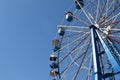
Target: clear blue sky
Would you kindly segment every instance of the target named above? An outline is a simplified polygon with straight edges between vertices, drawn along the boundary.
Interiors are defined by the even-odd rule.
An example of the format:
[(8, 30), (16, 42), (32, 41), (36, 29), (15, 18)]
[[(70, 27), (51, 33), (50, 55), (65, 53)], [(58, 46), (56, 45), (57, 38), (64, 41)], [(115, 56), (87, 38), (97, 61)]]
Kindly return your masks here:
[(49, 56), (52, 51), (52, 49), (51, 40), (54, 39), (55, 36), (57, 32), (57, 27), (56, 27), (60, 22), (62, 19), (64, 15), (64, 13), (69, 7), (73, 1), (74, 0), (0, 0), (0, 80), (49, 80), (49, 69), (50, 71), (49, 64)]

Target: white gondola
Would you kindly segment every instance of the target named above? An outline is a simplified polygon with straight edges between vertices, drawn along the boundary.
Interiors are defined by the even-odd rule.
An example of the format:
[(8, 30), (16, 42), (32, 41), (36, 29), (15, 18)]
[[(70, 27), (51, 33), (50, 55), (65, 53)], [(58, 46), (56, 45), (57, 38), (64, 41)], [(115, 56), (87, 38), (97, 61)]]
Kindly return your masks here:
[(64, 36), (65, 32), (65, 28), (63, 27), (59, 27), (58, 29), (58, 33), (60, 36)]
[(73, 13), (71, 12), (67, 12), (65, 13), (66, 19), (69, 23), (70, 22), (73, 20)]
[(50, 61), (56, 61), (57, 60), (57, 56), (55, 55), (50, 55)]

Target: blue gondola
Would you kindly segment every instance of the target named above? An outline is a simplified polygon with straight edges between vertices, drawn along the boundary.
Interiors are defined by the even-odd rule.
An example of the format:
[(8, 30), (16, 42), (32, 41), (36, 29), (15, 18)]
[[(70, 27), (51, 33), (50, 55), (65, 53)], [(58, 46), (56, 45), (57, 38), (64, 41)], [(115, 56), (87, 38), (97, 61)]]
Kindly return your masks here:
[[(83, 0), (75, 0), (76, 8), (77, 9), (81, 9), (82, 6), (83, 8), (84, 4)], [(81, 6), (81, 7), (80, 7), (80, 6)]]
[(59, 50), (60, 50), (61, 46), (60, 48), (60, 45), (56, 46), (55, 46), (53, 50), (55, 52)]
[(55, 69), (59, 67), (57, 62), (54, 62), (49, 66), (53, 69)]
[(65, 32), (65, 28), (63, 27), (59, 27), (58, 29), (58, 33), (60, 36), (64, 36)]
[(66, 17), (66, 19), (69, 23), (70, 22), (73, 20), (73, 13), (71, 12), (67, 12), (65, 13)]

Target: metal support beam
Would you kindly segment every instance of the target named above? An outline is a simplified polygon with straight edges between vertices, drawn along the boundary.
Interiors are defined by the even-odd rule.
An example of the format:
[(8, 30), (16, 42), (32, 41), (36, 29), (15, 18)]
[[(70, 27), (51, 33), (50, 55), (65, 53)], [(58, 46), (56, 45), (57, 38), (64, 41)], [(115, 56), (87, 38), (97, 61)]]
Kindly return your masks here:
[(102, 80), (102, 76), (100, 64), (100, 60), (97, 48), (97, 43), (95, 39), (97, 36), (96, 32), (95, 31), (95, 26), (93, 25), (91, 26), (90, 27), (91, 33), (92, 43), (93, 57), (94, 65), (95, 79), (96, 80)]
[(101, 36), (97, 30), (96, 31), (96, 32), (101, 43), (104, 49), (106, 54), (107, 54), (109, 60), (112, 65), (112, 66), (114, 69), (114, 73), (116, 73), (120, 72), (120, 66), (115, 57), (113, 54), (116, 54), (111, 52), (113, 51), (108, 47), (111, 45), (107, 45), (104, 40)]

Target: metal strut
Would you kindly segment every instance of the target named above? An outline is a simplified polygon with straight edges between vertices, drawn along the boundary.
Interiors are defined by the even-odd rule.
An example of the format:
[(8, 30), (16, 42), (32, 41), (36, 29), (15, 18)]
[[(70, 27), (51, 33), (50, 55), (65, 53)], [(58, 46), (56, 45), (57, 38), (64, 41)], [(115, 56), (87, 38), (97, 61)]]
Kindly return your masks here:
[(97, 28), (93, 25), (90, 26), (91, 34), (92, 44), (93, 58), (94, 66), (95, 80), (102, 80), (102, 74), (100, 64), (100, 60), (98, 52), (97, 46), (96, 42), (97, 43), (96, 41), (97, 35), (95, 31), (95, 28)]
[(102, 80), (103, 79), (103, 75), (101, 71), (102, 69), (100, 65), (100, 60), (98, 51), (97, 42), (96, 38), (98, 38), (101, 43), (102, 46), (105, 51), (106, 56), (107, 54), (108, 59), (110, 62), (114, 70), (114, 73), (111, 75), (116, 75), (120, 73), (120, 63), (119, 65), (120, 61), (116, 55), (118, 53), (115, 53), (114, 49), (112, 49), (111, 45), (109, 45), (106, 41), (106, 39), (102, 38), (102, 37), (98, 31), (100, 29), (96, 29), (98, 28), (94, 25), (92, 25), (90, 26), (91, 34), (92, 44), (93, 56), (94, 66), (95, 80)]
[(102, 38), (102, 37), (99, 33), (97, 29), (96, 32), (101, 43), (104, 49), (106, 54), (107, 54), (109, 60), (112, 65), (112, 66), (114, 69), (114, 73), (119, 73), (120, 71), (120, 61), (118, 57), (117, 56), (118, 53), (116, 53), (111, 45), (107, 43), (107, 40)]

